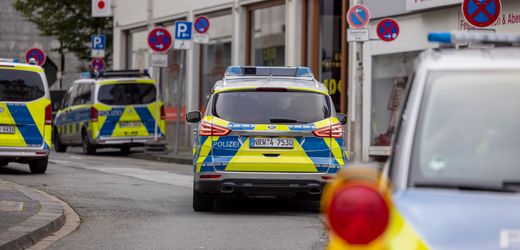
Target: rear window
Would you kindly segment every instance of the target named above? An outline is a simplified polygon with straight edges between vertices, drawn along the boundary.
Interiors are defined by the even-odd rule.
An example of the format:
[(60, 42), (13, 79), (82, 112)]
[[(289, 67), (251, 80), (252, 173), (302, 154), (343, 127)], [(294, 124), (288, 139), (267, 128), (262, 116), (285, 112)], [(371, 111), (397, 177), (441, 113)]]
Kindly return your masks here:
[(34, 72), (17, 70), (7, 69), (0, 69), (0, 101), (13, 101), (17, 102), (32, 101), (40, 98), (45, 95), (45, 89), (43, 81), (39, 73)]
[(295, 123), (300, 124), (313, 123), (330, 117), (331, 113), (329, 97), (323, 94), (308, 92), (262, 92), (256, 91), (254, 92), (224, 92), (216, 95), (214, 99), (213, 111), (213, 115), (220, 118), (231, 122), (251, 124), (274, 124), (279, 123), (291, 124)]
[(133, 105), (150, 104), (156, 100), (156, 90), (154, 84), (125, 83), (120, 84), (114, 84), (102, 85), (98, 92), (98, 101), (105, 104), (110, 105)]

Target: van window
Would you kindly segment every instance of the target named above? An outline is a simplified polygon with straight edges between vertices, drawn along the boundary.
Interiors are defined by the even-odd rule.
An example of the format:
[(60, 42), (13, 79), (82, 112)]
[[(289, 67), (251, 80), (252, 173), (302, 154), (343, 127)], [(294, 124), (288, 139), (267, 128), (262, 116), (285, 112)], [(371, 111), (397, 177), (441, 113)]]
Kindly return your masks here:
[(88, 104), (90, 103), (91, 95), (91, 88), (90, 84), (88, 84), (82, 83), (84, 84), (79, 84), (77, 87), (77, 91), (73, 101), (73, 105), (77, 105)]
[(32, 101), (44, 97), (45, 91), (44, 83), (39, 73), (34, 72), (17, 70), (9, 69), (0, 69), (0, 101), (13, 101), (17, 102)]
[(110, 105), (135, 105), (150, 104), (156, 100), (156, 90), (155, 85), (151, 84), (135, 83), (122, 83), (120, 84), (111, 84), (103, 85), (99, 88), (98, 97), (98, 101), (105, 104)]

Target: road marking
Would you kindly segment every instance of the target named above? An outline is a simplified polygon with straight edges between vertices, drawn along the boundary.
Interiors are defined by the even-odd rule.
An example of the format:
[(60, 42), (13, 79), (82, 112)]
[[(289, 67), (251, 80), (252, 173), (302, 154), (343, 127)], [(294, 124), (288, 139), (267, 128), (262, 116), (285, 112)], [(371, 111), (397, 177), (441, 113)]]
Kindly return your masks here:
[(159, 183), (161, 183), (183, 187), (189, 188), (193, 188), (193, 177), (191, 176), (178, 174), (162, 171), (152, 170), (148, 170), (137, 168), (101, 167), (93, 166), (82, 163), (60, 160), (53, 159), (50, 161), (58, 164), (62, 165), (84, 169), (94, 170), (106, 173), (137, 178), (143, 180)]

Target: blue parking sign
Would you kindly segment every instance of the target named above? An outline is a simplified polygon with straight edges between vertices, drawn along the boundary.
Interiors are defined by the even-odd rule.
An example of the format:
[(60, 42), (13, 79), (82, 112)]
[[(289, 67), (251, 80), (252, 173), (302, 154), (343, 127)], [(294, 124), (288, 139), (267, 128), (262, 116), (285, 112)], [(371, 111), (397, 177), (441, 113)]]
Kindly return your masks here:
[(92, 35), (91, 38), (91, 48), (95, 50), (105, 50), (106, 48), (106, 36), (103, 34), (99, 35)]
[(179, 21), (175, 23), (175, 39), (178, 40), (192, 40), (192, 22), (184, 21)]

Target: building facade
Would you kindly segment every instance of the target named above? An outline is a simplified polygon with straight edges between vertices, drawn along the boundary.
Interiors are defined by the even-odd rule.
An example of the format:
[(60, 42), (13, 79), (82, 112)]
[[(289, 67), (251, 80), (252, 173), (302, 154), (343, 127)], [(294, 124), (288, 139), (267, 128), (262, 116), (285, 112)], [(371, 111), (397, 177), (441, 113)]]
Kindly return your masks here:
[[(187, 111), (198, 110), (204, 111), (212, 88), (215, 82), (223, 77), (226, 67), (230, 65), (303, 66), (311, 67), (316, 77), (327, 85), (332, 94), (335, 106), (339, 110), (346, 112), (346, 90), (347, 48), (344, 40), (345, 20), (343, 16), (349, 2), (340, 0), (207, 0), (203, 1), (183, 0), (117, 0), (113, 3), (114, 15), (114, 69), (149, 69), (150, 50), (146, 41), (148, 32), (155, 26), (165, 26), (173, 35), (175, 22), (182, 20), (193, 20), (202, 15), (207, 16), (211, 22), (209, 31), (210, 39), (209, 44), (195, 44), (185, 55), (178, 50), (171, 49), (167, 52), (169, 59), (168, 67), (161, 69), (161, 92), (166, 105), (166, 114), (168, 122), (168, 141), (170, 145), (177, 138), (172, 138), (179, 100), (182, 100), (181, 115)], [(183, 124), (181, 128), (180, 144), (186, 147), (191, 145), (191, 126)], [(182, 93), (179, 93), (180, 83), (184, 84)], [(154, 76), (159, 78), (156, 71)]]

